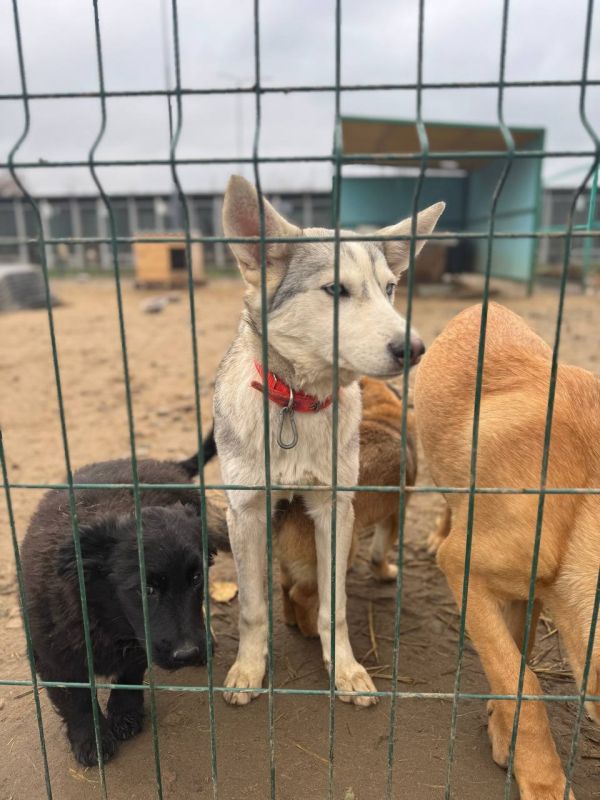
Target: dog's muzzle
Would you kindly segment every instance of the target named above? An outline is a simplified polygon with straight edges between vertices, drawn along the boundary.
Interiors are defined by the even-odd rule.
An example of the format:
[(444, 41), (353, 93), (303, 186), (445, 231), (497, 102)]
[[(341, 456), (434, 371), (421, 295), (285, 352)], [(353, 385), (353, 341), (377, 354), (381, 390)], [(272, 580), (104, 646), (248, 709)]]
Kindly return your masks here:
[[(410, 365), (413, 366), (417, 364), (425, 352), (425, 346), (422, 340), (417, 337), (411, 337), (409, 355), (410, 353)], [(405, 348), (405, 344), (404, 340), (388, 343), (388, 348), (396, 362), (400, 365), (404, 365)]]

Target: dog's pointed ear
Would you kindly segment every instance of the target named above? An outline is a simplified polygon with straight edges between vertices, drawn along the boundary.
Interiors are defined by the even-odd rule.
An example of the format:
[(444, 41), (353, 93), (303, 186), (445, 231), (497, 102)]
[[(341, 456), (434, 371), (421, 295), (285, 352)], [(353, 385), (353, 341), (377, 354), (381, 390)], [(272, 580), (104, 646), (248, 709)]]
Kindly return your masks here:
[[(84, 575), (87, 579), (104, 575), (108, 572), (111, 552), (118, 540), (117, 530), (118, 522), (116, 517), (106, 517), (92, 523), (79, 525), (79, 537)], [(62, 577), (77, 581), (77, 566), (75, 546), (71, 535), (58, 549), (56, 563), (57, 574)]]
[[(223, 229), (227, 237), (260, 237), (261, 233), (260, 215), (258, 194), (254, 186), (241, 176), (232, 176), (229, 180), (225, 193), (223, 211)], [(257, 287), (260, 283), (261, 263), (261, 251), (259, 243), (230, 243), (231, 250), (236, 258), (243, 277), (250, 284)], [(293, 236), (301, 236), (301, 230), (281, 216), (265, 198), (263, 198), (264, 218), (264, 237)], [(289, 248), (288, 243), (266, 243), (265, 248), (266, 268), (273, 268), (285, 258)]]
[[(381, 248), (392, 271), (397, 276), (408, 268), (410, 255), (410, 239), (382, 241), (378, 243)], [(439, 202), (418, 213), (417, 218), (416, 233), (420, 236), (427, 236), (433, 232), (438, 220), (445, 208), (445, 202)], [(376, 234), (388, 236), (410, 236), (412, 231), (412, 217), (408, 217), (397, 224), (380, 229)], [(415, 257), (419, 254), (426, 242), (426, 239), (416, 239), (415, 244)]]

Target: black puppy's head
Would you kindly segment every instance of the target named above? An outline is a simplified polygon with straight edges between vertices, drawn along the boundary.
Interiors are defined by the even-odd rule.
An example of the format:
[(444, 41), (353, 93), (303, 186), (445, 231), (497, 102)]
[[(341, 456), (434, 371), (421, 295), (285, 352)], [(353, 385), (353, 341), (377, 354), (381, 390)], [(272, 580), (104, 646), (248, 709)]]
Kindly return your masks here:
[[(203, 611), (204, 586), (202, 560), (200, 519), (194, 508), (179, 503), (168, 507), (150, 507), (142, 509), (142, 523), (146, 577), (145, 586), (141, 587), (135, 520), (134, 516), (107, 517), (92, 525), (80, 526), (80, 537), (84, 572), (90, 608), (102, 615), (104, 627), (114, 630), (116, 639), (132, 637), (145, 649), (142, 594), (146, 593), (153, 661), (162, 668), (171, 669), (206, 663), (206, 635)], [(59, 557), (59, 573), (76, 578), (76, 563), (73, 543), (67, 542)], [(209, 535), (209, 554), (211, 563), (216, 549)]]

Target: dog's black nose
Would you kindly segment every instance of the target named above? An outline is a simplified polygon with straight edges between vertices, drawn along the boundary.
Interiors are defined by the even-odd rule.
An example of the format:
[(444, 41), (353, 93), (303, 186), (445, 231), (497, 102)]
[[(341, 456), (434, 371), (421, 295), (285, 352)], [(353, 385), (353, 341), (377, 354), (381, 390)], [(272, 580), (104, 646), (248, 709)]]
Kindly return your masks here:
[[(410, 341), (410, 364), (413, 365), (417, 364), (421, 357), (425, 352), (425, 346), (423, 342), (420, 338), (413, 336)], [(388, 347), (394, 358), (398, 362), (402, 364), (404, 360), (404, 339), (389, 343)]]
[(198, 659), (200, 652), (199, 646), (188, 644), (186, 644), (179, 647), (173, 651), (172, 656), (173, 662), (184, 665), (185, 664), (189, 664), (194, 662)]

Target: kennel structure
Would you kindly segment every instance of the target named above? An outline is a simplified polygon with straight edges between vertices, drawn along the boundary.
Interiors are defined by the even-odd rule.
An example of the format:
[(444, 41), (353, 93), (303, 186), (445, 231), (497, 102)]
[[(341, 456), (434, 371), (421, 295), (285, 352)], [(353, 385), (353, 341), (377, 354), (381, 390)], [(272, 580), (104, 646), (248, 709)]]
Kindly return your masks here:
[[(137, 288), (156, 286), (172, 288), (181, 288), (187, 286), (188, 276), (186, 262), (186, 247), (183, 233), (174, 232), (170, 234), (157, 234), (157, 242), (147, 241), (152, 237), (145, 233), (142, 241), (133, 241), (133, 257), (135, 273), (135, 284)], [(204, 259), (203, 244), (194, 240), (190, 245), (192, 276), (195, 284), (205, 283)], [(173, 236), (173, 241), (169, 241), (169, 235)]]
[[(376, 168), (378, 174), (360, 175), (358, 166), (341, 178), (340, 221), (344, 228), (368, 227), (373, 229), (389, 225), (412, 213), (413, 197), (423, 156), (414, 120), (402, 120), (348, 116), (342, 118), (343, 154), (354, 165), (369, 165), (369, 172)], [(430, 152), (436, 154), (428, 159), (419, 200), (421, 209), (440, 200), (446, 201), (446, 208), (438, 232), (451, 231), (478, 234), (487, 232), (494, 190), (505, 168), (505, 159), (489, 155), (506, 153), (506, 144), (499, 126), (435, 122), (425, 122)], [(533, 154), (544, 150), (545, 129), (532, 127), (510, 129), (515, 145), (521, 152), (531, 150), (532, 158), (522, 157), (513, 160), (495, 212), (495, 230), (498, 234), (534, 231), (539, 229), (542, 211), (541, 158)], [(493, 277), (513, 279), (533, 288), (538, 245), (537, 238), (498, 238), (494, 245), (491, 268)], [(483, 274), (486, 268), (487, 244), (484, 238), (463, 238), (461, 252), (455, 252), (456, 272), (466, 268)]]

